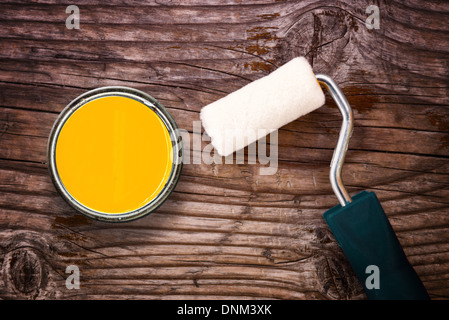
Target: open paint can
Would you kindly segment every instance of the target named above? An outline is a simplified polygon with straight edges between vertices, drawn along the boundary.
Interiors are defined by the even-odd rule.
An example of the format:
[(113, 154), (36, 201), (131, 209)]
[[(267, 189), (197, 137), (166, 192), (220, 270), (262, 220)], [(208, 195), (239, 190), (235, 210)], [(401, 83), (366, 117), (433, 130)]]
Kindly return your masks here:
[(49, 170), (54, 185), (63, 198), (75, 209), (85, 215), (101, 221), (120, 222), (133, 220), (149, 214), (161, 205), (170, 195), (179, 179), (182, 167), (182, 143), (178, 128), (174, 120), (167, 110), (155, 99), (142, 91), (125, 87), (103, 87), (88, 92), (73, 100), (61, 113), (55, 122), (50, 134), (47, 153)]

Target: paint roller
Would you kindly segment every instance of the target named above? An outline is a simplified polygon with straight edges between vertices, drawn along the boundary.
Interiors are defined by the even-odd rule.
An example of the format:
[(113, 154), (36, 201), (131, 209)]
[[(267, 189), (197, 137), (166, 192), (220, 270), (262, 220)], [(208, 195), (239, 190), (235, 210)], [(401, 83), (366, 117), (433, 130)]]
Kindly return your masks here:
[(366, 191), (361, 192), (351, 198), (343, 184), (341, 172), (353, 127), (353, 114), (350, 106), (341, 90), (329, 76), (321, 74), (315, 75), (310, 65), (304, 57), (296, 57), (267, 76), (252, 82), (240, 89), (202, 108), (200, 116), (205, 131), (211, 138), (211, 142), (217, 152), (223, 156), (228, 156), (261, 138), (261, 133), (266, 135), (302, 116), (322, 106), (325, 102), (325, 97), (320, 85), (327, 89), (342, 113), (343, 121), (337, 144), (331, 161), (330, 178), (332, 188), (340, 203), (323, 214), (325, 220), (363, 287), (368, 299), (387, 300), (429, 300), (428, 293), (407, 258), (375, 193)]

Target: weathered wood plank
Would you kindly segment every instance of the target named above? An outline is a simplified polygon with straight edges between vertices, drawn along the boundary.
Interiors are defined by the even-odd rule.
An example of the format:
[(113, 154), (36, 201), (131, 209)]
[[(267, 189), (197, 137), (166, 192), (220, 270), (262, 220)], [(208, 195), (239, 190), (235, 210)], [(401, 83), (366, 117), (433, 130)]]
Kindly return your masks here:
[[(426, 10), (417, 0), (379, 1), (381, 29), (367, 31), (365, 10), (371, 1), (343, 1), (209, 0), (167, 1), (116, 0), (107, 3), (89, 0), (76, 1), (81, 11), (81, 29), (69, 30), (65, 27), (66, 5), (54, 0), (32, 2), (4, 0), (0, 6), (0, 224), (0, 297), (38, 299), (161, 299), (220, 299), (233, 298), (256, 299), (364, 299), (361, 288), (323, 219), (322, 213), (338, 203), (328, 181), (329, 164), (341, 121), (338, 111), (328, 97), (326, 106), (281, 128), (278, 143), (279, 158), (277, 174), (270, 176), (259, 175), (260, 164), (185, 164), (179, 184), (168, 201), (149, 217), (125, 224), (106, 224), (88, 219), (74, 212), (58, 195), (49, 178), (46, 163), (47, 136), (58, 114), (72, 99), (90, 89), (108, 85), (126, 85), (148, 92), (164, 104), (193, 142), (192, 121), (198, 121), (201, 107), (268, 73), (296, 55), (306, 55), (316, 72), (328, 73), (342, 88), (355, 112), (355, 128), (343, 172), (344, 181), (352, 194), (367, 189), (376, 192), (409, 259), (434, 299), (449, 299), (449, 110), (448, 25), (440, 22), (448, 19), (449, 7), (445, 1), (426, 1)], [(65, 286), (65, 267), (71, 264), (79, 265), (82, 276), (81, 290), (68, 290)], [(192, 142), (188, 147), (191, 162), (198, 160), (209, 141), (201, 141), (200, 150)]]

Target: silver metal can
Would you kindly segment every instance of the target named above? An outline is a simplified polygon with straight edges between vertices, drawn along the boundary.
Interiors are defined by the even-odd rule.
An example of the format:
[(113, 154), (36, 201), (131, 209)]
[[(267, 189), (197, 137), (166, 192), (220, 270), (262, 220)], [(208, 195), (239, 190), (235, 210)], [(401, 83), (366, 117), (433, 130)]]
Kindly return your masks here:
[[(122, 222), (134, 220), (142, 217), (152, 212), (156, 209), (167, 199), (174, 189), (179, 179), (182, 168), (182, 141), (180, 133), (176, 123), (166, 108), (155, 99), (142, 91), (126, 87), (113, 86), (111, 87), (104, 87), (95, 89), (85, 93), (70, 102), (60, 114), (54, 124), (49, 137), (47, 151), (47, 157), (49, 172), (52, 180), (57, 190), (62, 197), (68, 204), (79, 212), (91, 218), (102, 221), (111, 222)], [(93, 209), (76, 199), (68, 190), (61, 179), (58, 170), (58, 165), (56, 159), (56, 150), (59, 136), (63, 127), (74, 113), (88, 103), (97, 99), (110, 96), (115, 97), (123, 97), (132, 99), (150, 108), (160, 119), (170, 135), (172, 150), (172, 164), (169, 176), (161, 190), (154, 198), (143, 206), (129, 212), (115, 213), (104, 212)]]

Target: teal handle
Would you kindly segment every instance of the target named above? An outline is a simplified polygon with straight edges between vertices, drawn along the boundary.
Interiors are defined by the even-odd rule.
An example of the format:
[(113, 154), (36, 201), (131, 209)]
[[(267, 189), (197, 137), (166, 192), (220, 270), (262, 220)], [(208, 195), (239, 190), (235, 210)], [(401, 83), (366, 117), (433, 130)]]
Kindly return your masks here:
[(353, 197), (352, 202), (343, 207), (339, 205), (325, 212), (323, 216), (365, 290), (368, 299), (385, 300), (428, 300), (429, 296), (421, 281), (409, 262), (389, 222), (375, 193), (364, 191)]

